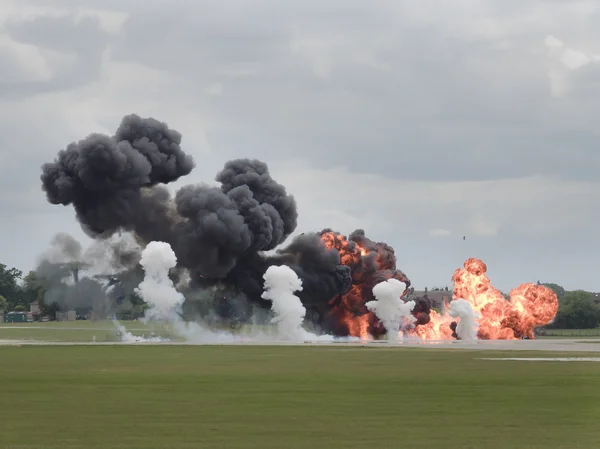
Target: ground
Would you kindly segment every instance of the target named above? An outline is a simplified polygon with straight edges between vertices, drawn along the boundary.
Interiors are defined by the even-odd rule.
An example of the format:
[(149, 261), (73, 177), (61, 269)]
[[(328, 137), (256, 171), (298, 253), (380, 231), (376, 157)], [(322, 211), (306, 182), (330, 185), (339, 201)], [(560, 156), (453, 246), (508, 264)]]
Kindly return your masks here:
[[(115, 325), (109, 320), (96, 321), (86, 320), (81, 321), (18, 323), (0, 323), (0, 340), (34, 340), (38, 341), (75, 342), (109, 342), (118, 340)], [(123, 324), (131, 334), (149, 336), (153, 333), (158, 336), (170, 336), (163, 326), (152, 324), (147, 325), (139, 321), (124, 321)]]
[[(0, 340), (28, 340), (62, 342), (111, 342), (118, 341), (114, 324), (108, 320), (97, 321), (81, 320), (83, 321), (31, 323), (0, 323)], [(153, 335), (175, 339), (164, 326), (154, 323), (147, 325), (139, 321), (123, 321), (122, 323), (132, 334), (140, 336), (149, 336)], [(576, 338), (589, 339), (600, 339), (600, 329), (567, 330), (553, 329), (549, 337), (542, 337), (538, 339)], [(243, 328), (235, 332), (244, 332)]]
[[(480, 360), (486, 357), (513, 357), (515, 352), (490, 352), (448, 349), (386, 348), (382, 345), (357, 347), (247, 346), (190, 346), (91, 345), (85, 346), (44, 346), (0, 347), (0, 382), (3, 388), (0, 397), (1, 449), (143, 448), (196, 449), (364, 448), (459, 449), (587, 449), (600, 447), (600, 435), (595, 422), (600, 410), (600, 363), (529, 362)], [(520, 351), (518, 357), (548, 356), (555, 353)], [(572, 357), (586, 354), (570, 352), (555, 355)]]

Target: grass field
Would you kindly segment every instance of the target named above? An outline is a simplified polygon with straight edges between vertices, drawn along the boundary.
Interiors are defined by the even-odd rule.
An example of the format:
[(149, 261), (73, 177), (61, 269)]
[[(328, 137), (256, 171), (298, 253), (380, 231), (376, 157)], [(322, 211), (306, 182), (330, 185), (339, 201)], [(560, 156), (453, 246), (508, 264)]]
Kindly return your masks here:
[(600, 338), (600, 328), (595, 329), (549, 329), (545, 331), (545, 335), (538, 338)]
[[(117, 340), (116, 329), (112, 322), (108, 320), (98, 321), (83, 320), (76, 321), (33, 323), (0, 323), (0, 340), (31, 340), (55, 342), (89, 342), (94, 339), (100, 342)], [(153, 323), (147, 325), (139, 321), (122, 321), (121, 324), (125, 326), (128, 331), (135, 335), (149, 336), (153, 331), (156, 336), (166, 337), (173, 339), (177, 338), (159, 324)], [(600, 329), (591, 329), (571, 330), (553, 329), (547, 331), (550, 335), (537, 337), (541, 339), (552, 338), (600, 338)], [(267, 326), (265, 330), (271, 328)]]
[[(0, 328), (0, 340), (31, 340), (57, 342), (90, 342), (95, 339), (100, 342), (117, 340), (116, 328), (112, 322), (107, 320), (95, 321), (82, 320), (78, 321), (21, 323), (1, 323)], [(147, 325), (138, 321), (124, 321), (120, 324), (125, 326), (128, 331), (135, 335), (141, 335), (150, 336), (153, 331), (156, 336), (170, 337), (169, 332), (159, 325), (154, 323)]]
[[(590, 449), (600, 447), (600, 434), (596, 420), (600, 413), (600, 363), (520, 362), (482, 361), (476, 357), (507, 357), (506, 353), (404, 349), (291, 347), (205, 347), (165, 346), (33, 347), (1, 347), (0, 449), (78, 449), (82, 448), (207, 449), (355, 448), (468, 449)], [(519, 351), (519, 357), (532, 356)]]

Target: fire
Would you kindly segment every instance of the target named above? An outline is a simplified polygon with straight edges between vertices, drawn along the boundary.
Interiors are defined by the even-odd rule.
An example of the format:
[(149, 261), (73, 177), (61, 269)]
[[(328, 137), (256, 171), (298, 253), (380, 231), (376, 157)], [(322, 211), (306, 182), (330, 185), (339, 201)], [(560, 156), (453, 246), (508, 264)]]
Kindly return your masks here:
[(448, 340), (453, 339), (453, 331), (451, 327), (453, 320), (450, 316), (446, 314), (444, 315), (440, 314), (433, 309), (430, 314), (430, 321), (425, 325), (420, 325), (415, 328), (414, 334), (424, 340)]
[[(395, 278), (406, 284), (405, 296), (411, 284), (405, 274), (396, 268), (396, 258), (393, 248), (384, 243), (376, 243), (368, 239), (362, 230), (355, 231), (348, 238), (327, 228), (319, 234), (326, 247), (339, 251), (341, 263), (351, 268), (352, 286), (347, 293), (334, 297), (329, 303), (328, 321), (335, 335), (359, 337), (366, 340), (385, 334), (385, 330), (376, 316), (367, 309), (365, 304), (374, 299), (372, 291), (373, 287), (380, 282)], [(487, 265), (476, 257), (465, 260), (464, 267), (457, 269), (451, 278), (454, 284), (453, 300), (461, 298), (467, 300), (479, 315), (478, 339), (507, 339), (534, 338), (534, 329), (552, 321), (558, 310), (558, 299), (552, 290), (543, 286), (532, 284), (523, 284), (511, 291), (508, 299), (498, 290), (492, 286), (487, 274)], [(430, 300), (418, 297), (412, 313), (416, 320), (411, 329), (403, 329), (411, 335), (426, 340), (447, 340), (457, 338), (455, 331), (457, 322), (444, 311), (439, 312), (432, 310)], [(445, 304), (444, 309), (448, 309), (449, 305)]]
[(355, 231), (347, 238), (341, 234), (328, 229), (321, 232), (320, 237), (328, 248), (335, 248), (340, 254), (341, 263), (351, 268), (353, 284), (351, 290), (346, 294), (337, 296), (330, 301), (331, 310), (330, 317), (337, 327), (334, 331), (336, 335), (344, 335), (370, 339), (374, 336), (382, 335), (385, 331), (377, 319), (365, 306), (366, 302), (373, 300), (372, 288), (378, 283), (389, 279), (393, 277), (404, 283), (408, 289), (410, 282), (404, 273), (396, 268), (396, 258), (393, 248), (384, 243), (375, 243), (368, 239), (362, 230)]
[[(490, 279), (486, 276), (487, 266), (482, 260), (471, 258), (464, 262), (464, 268), (457, 269), (452, 278), (454, 285), (453, 299), (462, 298), (468, 300), (473, 308), (480, 315), (478, 339), (497, 339), (501, 340), (518, 339), (525, 337), (534, 339), (534, 329), (552, 321), (558, 310), (558, 300), (556, 294), (549, 288), (534, 284), (523, 284), (511, 291), (508, 299), (498, 290), (491, 285)], [(415, 331), (416, 335), (425, 339), (453, 339), (453, 332), (450, 327), (453, 321), (448, 315), (442, 315), (432, 312), (430, 323), (424, 326), (419, 326)]]

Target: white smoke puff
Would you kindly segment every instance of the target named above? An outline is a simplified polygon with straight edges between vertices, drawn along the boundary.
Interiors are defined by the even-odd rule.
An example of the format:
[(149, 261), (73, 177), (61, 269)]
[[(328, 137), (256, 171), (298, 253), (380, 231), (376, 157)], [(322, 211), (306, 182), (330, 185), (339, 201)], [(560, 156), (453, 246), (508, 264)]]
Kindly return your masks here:
[(470, 303), (464, 299), (456, 299), (451, 301), (448, 313), (452, 318), (459, 318), (455, 332), (461, 340), (468, 341), (473, 341), (477, 340), (477, 335), (479, 327), (479, 324), (477, 320), (479, 318), (479, 314), (474, 311)]
[(145, 272), (144, 280), (140, 283), (136, 290), (150, 307), (146, 312), (146, 318), (153, 319), (175, 321), (181, 320), (178, 313), (183, 302), (184, 298), (182, 294), (176, 290), (169, 276), (169, 271), (177, 265), (177, 258), (169, 243), (154, 241), (148, 244), (141, 254), (140, 264), (143, 268)]
[(271, 321), (277, 325), (280, 336), (286, 339), (297, 340), (305, 338), (308, 332), (303, 329), (302, 326), (306, 311), (299, 297), (293, 293), (303, 290), (302, 282), (294, 271), (286, 265), (280, 266), (272, 266), (267, 269), (263, 276), (264, 280), (264, 290), (262, 298), (272, 301), (272, 310), (276, 316)]
[(152, 343), (169, 341), (170, 340), (159, 337), (146, 337), (133, 335), (131, 332), (129, 332), (117, 319), (112, 319), (113, 324), (117, 330), (122, 343), (131, 343), (150, 342)]
[(397, 341), (398, 339), (401, 326), (409, 325), (416, 320), (411, 313), (415, 306), (415, 301), (404, 302), (401, 297), (406, 287), (404, 283), (392, 278), (386, 281), (381, 282), (374, 286), (372, 290), (376, 300), (367, 302), (366, 307), (380, 319), (387, 332), (389, 341)]

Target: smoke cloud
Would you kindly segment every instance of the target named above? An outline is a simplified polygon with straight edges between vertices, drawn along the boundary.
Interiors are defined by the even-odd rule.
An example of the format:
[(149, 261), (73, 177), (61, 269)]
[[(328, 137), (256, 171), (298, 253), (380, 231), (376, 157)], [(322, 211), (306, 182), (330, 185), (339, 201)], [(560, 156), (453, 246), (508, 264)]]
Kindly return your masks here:
[(474, 311), (471, 305), (467, 300), (458, 298), (451, 301), (448, 311), (448, 314), (453, 318), (459, 318), (454, 331), (460, 340), (469, 341), (476, 341), (479, 327), (477, 320), (479, 318), (479, 314)]
[(114, 136), (95, 134), (69, 145), (59, 153), (55, 160), (42, 166), (42, 187), (50, 204), (72, 205), (83, 228), (88, 235), (100, 240), (121, 232), (131, 232), (142, 247), (153, 241), (161, 241), (169, 244), (177, 256), (178, 267), (187, 270), (194, 285), (198, 288), (228, 285), (243, 293), (246, 298), (262, 307), (263, 275), (268, 266), (286, 264), (301, 278), (304, 286), (303, 297), (319, 303), (327, 303), (334, 295), (346, 292), (351, 286), (350, 268), (341, 264), (339, 252), (327, 248), (316, 234), (300, 236), (270, 258), (262, 253), (278, 248), (296, 228), (298, 215), (295, 200), (284, 187), (272, 178), (265, 162), (251, 159), (239, 159), (227, 162), (215, 178), (221, 186), (195, 185), (183, 186), (172, 198), (164, 185), (190, 173), (195, 165), (193, 159), (181, 149), (181, 134), (160, 121), (131, 114), (124, 117)]
[(136, 290), (149, 306), (149, 308), (146, 312), (146, 318), (154, 320), (180, 321), (179, 315), (184, 299), (183, 295), (176, 290), (172, 280), (169, 277), (169, 271), (175, 267), (177, 263), (177, 257), (168, 243), (162, 242), (150, 242), (146, 247), (142, 253), (140, 263), (143, 268), (145, 273), (145, 277)]
[(405, 290), (405, 284), (393, 278), (376, 285), (373, 289), (373, 294), (377, 300), (367, 302), (365, 306), (378, 317), (387, 331), (389, 341), (398, 341), (400, 328), (409, 325), (417, 319), (411, 313), (415, 305), (415, 301), (404, 302), (401, 298)]
[(303, 322), (306, 310), (301, 301), (294, 293), (302, 290), (302, 282), (293, 270), (287, 266), (284, 265), (280, 266), (272, 266), (268, 268), (264, 275), (264, 281), (265, 290), (261, 297), (272, 302), (272, 309), (275, 315), (271, 322), (277, 324), (279, 335), (284, 338), (290, 340), (299, 340), (305, 338), (307, 333), (302, 327)]

